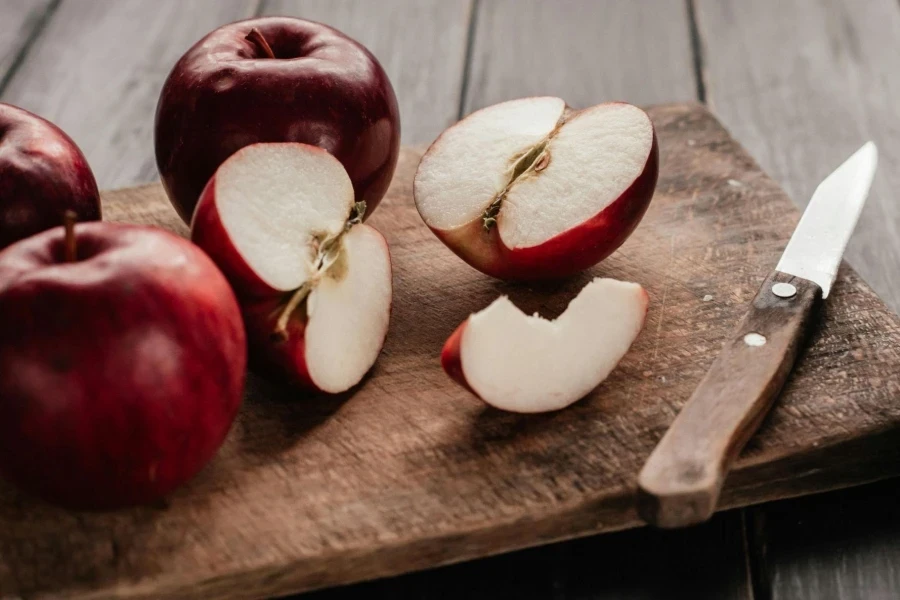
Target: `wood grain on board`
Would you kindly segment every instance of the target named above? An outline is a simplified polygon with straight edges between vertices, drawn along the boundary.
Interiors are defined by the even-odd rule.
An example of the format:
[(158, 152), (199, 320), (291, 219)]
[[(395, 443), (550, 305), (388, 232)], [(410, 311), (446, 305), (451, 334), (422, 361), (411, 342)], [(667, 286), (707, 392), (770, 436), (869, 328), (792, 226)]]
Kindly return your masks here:
[(534, 95), (558, 95), (573, 107), (582, 108), (605, 101), (622, 100), (637, 104), (697, 100), (691, 50), (689, 21), (686, 2), (660, 1), (622, 2), (615, 0), (490, 0), (477, 3), (470, 69), (464, 99), (464, 113), (505, 100)]
[(157, 100), (164, 81), (175, 62), (192, 44), (218, 25), (252, 15), (257, 6), (257, 0), (174, 0), (95, 2), (64, 0), (51, 16), (39, 38), (35, 41), (0, 97), (0, 101), (20, 106), (54, 122), (70, 135), (85, 153), (102, 189), (151, 181), (158, 177), (153, 151), (153, 125)]
[[(658, 128), (663, 165), (655, 199), (642, 224), (621, 250), (587, 274), (559, 284), (537, 288), (501, 283), (475, 272), (453, 256), (421, 223), (409, 194), (418, 153), (405, 149), (390, 195), (370, 220), (390, 241), (394, 263), (394, 312), (386, 346), (372, 374), (353, 392), (334, 399), (303, 397), (297, 392), (251, 376), (242, 413), (220, 454), (195, 481), (172, 496), (165, 506), (106, 514), (76, 514), (54, 509), (0, 486), (0, 594), (28, 596), (44, 593), (79, 598), (252, 598), (356, 581), (458, 561), (565, 538), (636, 526), (633, 485), (640, 466), (703, 374), (780, 253), (798, 215), (794, 206), (707, 111), (698, 105), (670, 105), (649, 110)], [(744, 505), (877, 479), (900, 471), (900, 452), (893, 440), (900, 428), (900, 321), (849, 268), (844, 267), (820, 322), (777, 406), (739, 460), (723, 495), (723, 507)], [(646, 327), (615, 373), (590, 396), (566, 410), (536, 417), (492, 411), (449, 380), (440, 369), (437, 355), (445, 338), (464, 317), (506, 292), (522, 309), (554, 317), (591, 277), (600, 275), (642, 282), (652, 298)], [(157, 185), (105, 195), (107, 218), (168, 226), (185, 231)]]
[(362, 43), (374, 54), (385, 69), (397, 93), (402, 123), (402, 139), (405, 144), (428, 144), (444, 129), (457, 120), (465, 62), (468, 28), (474, 0), (380, 0), (376, 2), (360, 2), (356, 0), (270, 0), (262, 4), (262, 14), (295, 16), (325, 23), (338, 29)]

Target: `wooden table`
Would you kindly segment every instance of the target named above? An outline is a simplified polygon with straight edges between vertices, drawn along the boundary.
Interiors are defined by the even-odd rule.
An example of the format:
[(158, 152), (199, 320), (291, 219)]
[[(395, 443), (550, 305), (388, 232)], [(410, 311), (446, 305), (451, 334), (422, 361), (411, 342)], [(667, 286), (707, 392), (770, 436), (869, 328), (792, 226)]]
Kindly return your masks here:
[[(615, 98), (641, 104), (694, 100), (706, 103), (799, 204), (804, 205), (819, 180), (866, 139), (875, 139), (882, 153), (873, 193), (848, 252), (849, 261), (895, 311), (900, 307), (900, 211), (896, 191), (900, 185), (900, 4), (895, 0), (262, 0), (0, 0), (0, 99), (36, 112), (63, 127), (85, 151), (103, 189), (156, 180), (152, 140), (153, 114), (159, 89), (173, 63), (194, 41), (219, 24), (257, 14), (292, 14), (326, 22), (361, 40), (377, 55), (394, 82), (401, 106), (404, 144), (425, 144), (461, 115), (501, 100), (533, 94), (558, 94), (576, 108)], [(646, 529), (586, 539), (307, 596), (325, 599), (350, 597), (435, 598), (799, 598), (879, 599), (900, 597), (900, 481), (892, 480), (855, 489), (720, 514), (707, 525), (673, 533)]]

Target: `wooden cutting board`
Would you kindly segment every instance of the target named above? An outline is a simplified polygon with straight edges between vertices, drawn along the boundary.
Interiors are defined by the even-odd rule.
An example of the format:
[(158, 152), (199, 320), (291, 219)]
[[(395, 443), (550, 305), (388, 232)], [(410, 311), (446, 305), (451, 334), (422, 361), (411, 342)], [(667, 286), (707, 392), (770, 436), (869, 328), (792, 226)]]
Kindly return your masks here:
[[(583, 535), (638, 526), (632, 490), (641, 465), (702, 376), (767, 273), (773, 268), (799, 216), (792, 202), (701, 105), (672, 105), (649, 109), (660, 138), (662, 166), (656, 196), (641, 226), (619, 251), (588, 274), (543, 288), (503, 283), (479, 274), (456, 258), (424, 227), (412, 203), (411, 184), (419, 153), (404, 149), (389, 196), (369, 221), (387, 235), (394, 260), (394, 312), (386, 346), (371, 375), (355, 391), (336, 398), (310, 397), (250, 375), (243, 409), (224, 447), (208, 469), (162, 505), (108, 514), (78, 514), (49, 507), (0, 484), (0, 597), (143, 598), (258, 598), (379, 577)], [(728, 480), (722, 507), (733, 507), (864, 482), (900, 473), (900, 322), (850, 268), (844, 267), (812, 340), (780, 400)], [(644, 331), (615, 372), (589, 397), (562, 412), (531, 417), (489, 409), (443, 375), (438, 358), (443, 341), (466, 316), (506, 293), (524, 310), (556, 317), (587, 280), (599, 275), (641, 282), (652, 300)], [(187, 233), (157, 185), (105, 193), (104, 214), (110, 220), (152, 224)]]

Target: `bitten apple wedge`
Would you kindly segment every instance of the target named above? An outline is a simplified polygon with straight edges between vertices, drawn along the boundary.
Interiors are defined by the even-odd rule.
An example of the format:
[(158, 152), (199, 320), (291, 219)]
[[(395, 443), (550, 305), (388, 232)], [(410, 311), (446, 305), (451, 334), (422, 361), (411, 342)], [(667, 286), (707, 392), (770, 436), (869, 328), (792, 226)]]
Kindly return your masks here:
[(584, 397), (608, 376), (626, 353), (643, 326), (649, 301), (647, 293), (639, 284), (598, 278), (587, 285), (556, 320), (548, 321), (537, 315), (527, 316), (506, 297), (500, 297), (485, 309), (472, 315), (458, 327), (445, 344), (441, 356), (442, 366), (451, 377), (487, 403), (499, 409), (522, 413), (535, 413), (561, 409)]
[(235, 288), (242, 309), (253, 363), (309, 388), (330, 393), (344, 392), (358, 383), (375, 362), (386, 337), (392, 301), (391, 261), (387, 244), (381, 233), (361, 222), (365, 211), (365, 203), (355, 203), (352, 182), (342, 165), (326, 151), (305, 144), (281, 143), (249, 145), (228, 158), (218, 169), (200, 197), (192, 223), (192, 240), (211, 256)]
[(553, 97), (534, 97), (505, 102), (475, 112), (441, 134), (421, 159), (414, 181), (415, 204), (424, 221), (446, 245), (469, 264), (487, 274), (507, 280), (537, 280), (564, 277), (594, 265), (617, 249), (638, 225), (652, 198), (658, 176), (658, 145), (652, 122), (643, 110), (625, 103), (606, 103), (582, 110), (569, 109), (563, 100)]

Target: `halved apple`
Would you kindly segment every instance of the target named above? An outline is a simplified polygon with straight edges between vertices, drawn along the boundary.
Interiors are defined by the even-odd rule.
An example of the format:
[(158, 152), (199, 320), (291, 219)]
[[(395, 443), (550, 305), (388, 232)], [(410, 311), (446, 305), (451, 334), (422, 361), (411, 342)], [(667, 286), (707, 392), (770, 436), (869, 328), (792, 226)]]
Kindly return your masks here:
[(457, 328), (444, 345), (441, 358), (443, 368), (455, 380), (490, 405), (503, 410), (524, 413), (534, 413), (561, 409), (584, 397), (608, 376), (626, 353), (642, 328), (648, 307), (648, 295), (639, 284), (598, 278), (586, 285), (557, 320), (549, 321), (537, 315), (527, 316), (506, 297), (500, 297), (485, 309), (472, 315)]
[(477, 111), (442, 133), (421, 159), (414, 181), (415, 204), (424, 221), (449, 248), (481, 272), (503, 279), (534, 280), (564, 277), (592, 266), (616, 250), (638, 225), (654, 193), (658, 172), (658, 146), (653, 126), (645, 111), (625, 103), (606, 103), (582, 110), (572, 110), (558, 97), (534, 97), (505, 102)]
[(192, 238), (220, 267), (237, 293), (242, 308), (253, 362), (275, 369), (286, 378), (316, 390), (337, 394), (357, 384), (376, 361), (387, 333), (392, 297), (391, 265), (388, 244), (379, 232), (362, 222), (365, 203), (355, 203), (352, 183), (342, 164), (326, 151), (302, 143), (254, 144), (235, 153), (220, 166), (201, 195), (192, 221)]

